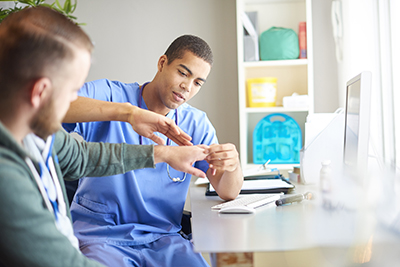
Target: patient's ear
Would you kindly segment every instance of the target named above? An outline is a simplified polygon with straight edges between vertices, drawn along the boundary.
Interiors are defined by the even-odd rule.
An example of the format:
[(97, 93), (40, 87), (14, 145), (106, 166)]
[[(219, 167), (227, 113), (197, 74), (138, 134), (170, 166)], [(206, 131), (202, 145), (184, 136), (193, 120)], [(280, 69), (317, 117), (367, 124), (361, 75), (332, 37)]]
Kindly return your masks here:
[(35, 81), (33, 85), (31, 86), (30, 90), (30, 101), (31, 105), (35, 108), (39, 108), (44, 102), (48, 101), (48, 100), (52, 93), (52, 84), (49, 78), (44, 77)]

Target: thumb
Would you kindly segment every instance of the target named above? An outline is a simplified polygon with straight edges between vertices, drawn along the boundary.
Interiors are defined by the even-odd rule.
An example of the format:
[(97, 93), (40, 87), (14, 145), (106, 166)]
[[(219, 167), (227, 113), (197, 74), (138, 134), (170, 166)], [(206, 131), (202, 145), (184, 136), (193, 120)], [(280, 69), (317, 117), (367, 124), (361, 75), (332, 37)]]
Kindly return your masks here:
[(198, 177), (205, 178), (206, 178), (206, 174), (202, 171), (201, 170), (194, 167), (189, 167), (186, 171), (187, 173)]
[(156, 135), (154, 133), (150, 134), (147, 138), (149, 138), (150, 139), (159, 145), (165, 145), (165, 144), (164, 140), (160, 137)]

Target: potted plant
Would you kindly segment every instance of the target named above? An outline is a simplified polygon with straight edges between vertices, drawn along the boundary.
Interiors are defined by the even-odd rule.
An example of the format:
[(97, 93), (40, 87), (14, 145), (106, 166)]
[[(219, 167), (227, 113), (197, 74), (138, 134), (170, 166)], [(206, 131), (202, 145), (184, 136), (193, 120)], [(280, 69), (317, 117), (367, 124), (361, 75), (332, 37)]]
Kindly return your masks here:
[[(71, 14), (75, 11), (77, 4), (77, 0), (71, 1), (73, 0), (65, 0), (63, 5), (61, 4), (59, 0), (54, 0), (56, 1), (51, 4), (45, 3), (45, 0), (14, 0), (15, 4), (14, 7), (4, 9), (4, 8), (0, 7), (0, 22), (1, 24), (2, 20), (10, 14), (14, 12), (18, 11), (27, 7), (41, 6), (45, 6), (54, 9), (68, 17), (74, 21), (78, 20), (77, 19), (76, 17)], [(0, 0), (0, 2), (12, 2), (9, 0)]]

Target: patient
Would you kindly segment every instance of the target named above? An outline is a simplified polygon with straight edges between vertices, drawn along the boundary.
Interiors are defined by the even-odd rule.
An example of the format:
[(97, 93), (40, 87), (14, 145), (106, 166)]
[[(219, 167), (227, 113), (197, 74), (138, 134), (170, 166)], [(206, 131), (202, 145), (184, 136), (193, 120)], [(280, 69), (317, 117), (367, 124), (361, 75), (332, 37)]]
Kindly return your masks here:
[[(74, 235), (68, 206), (65, 201), (66, 197), (63, 178), (70, 179), (78, 179), (83, 176), (109, 176), (135, 169), (152, 168), (158, 167), (158, 162), (166, 161), (173, 168), (196, 175), (206, 176), (201, 170), (192, 167), (193, 161), (202, 160), (206, 157), (203, 146), (172, 147), (147, 145), (143, 146), (120, 144), (77, 142), (61, 128), (61, 121), (68, 109), (71, 102), (77, 98), (77, 92), (84, 82), (90, 67), (92, 43), (80, 27), (58, 12), (45, 7), (24, 8), (8, 16), (0, 25), (0, 214), (0, 266), (83, 267), (103, 265), (84, 256), (79, 250), (78, 240)], [(178, 142), (187, 143), (186, 138), (171, 120), (149, 111), (137, 110), (146, 126), (143, 134), (151, 137), (150, 129), (159, 129)], [(113, 183), (109, 177), (101, 181)], [(157, 180), (149, 181), (156, 184)]]

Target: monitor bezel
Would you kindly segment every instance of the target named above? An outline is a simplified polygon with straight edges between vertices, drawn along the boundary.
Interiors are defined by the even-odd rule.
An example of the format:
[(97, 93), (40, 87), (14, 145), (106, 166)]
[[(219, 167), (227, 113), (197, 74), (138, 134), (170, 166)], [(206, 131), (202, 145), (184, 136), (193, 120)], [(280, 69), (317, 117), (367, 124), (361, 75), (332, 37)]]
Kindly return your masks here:
[[(348, 81), (346, 84), (346, 97), (345, 116), (344, 133), (343, 156), (343, 163), (345, 172), (349, 175), (353, 177), (358, 180), (363, 176), (363, 173), (367, 171), (368, 165), (369, 142), (370, 130), (370, 124), (371, 118), (370, 114), (371, 98), (371, 72), (367, 71), (364, 71)], [(349, 87), (359, 81), (360, 83), (360, 90), (359, 123), (357, 146), (357, 154), (356, 167), (347, 165), (345, 161), (346, 157), (346, 141), (348, 112), (349, 92)]]

